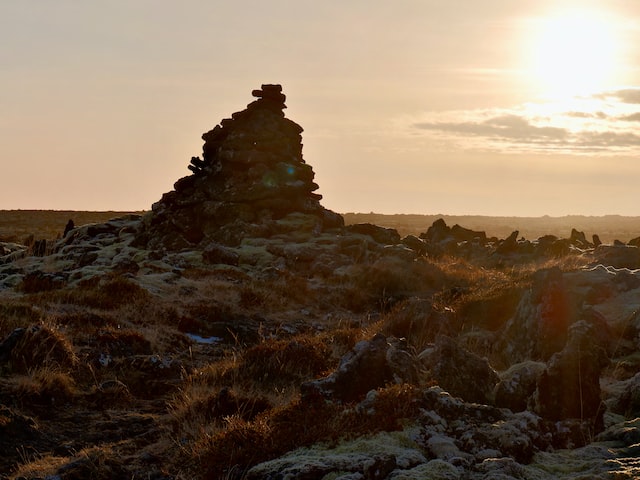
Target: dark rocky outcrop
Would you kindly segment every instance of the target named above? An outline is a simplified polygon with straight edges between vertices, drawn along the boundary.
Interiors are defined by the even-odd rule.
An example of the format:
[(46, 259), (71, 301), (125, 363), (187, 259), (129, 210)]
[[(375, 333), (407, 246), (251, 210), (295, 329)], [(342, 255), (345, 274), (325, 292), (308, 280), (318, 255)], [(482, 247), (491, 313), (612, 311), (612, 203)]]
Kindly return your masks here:
[(493, 389), (500, 380), (496, 372), (489, 364), (486, 358), (482, 358), (475, 354), (463, 348), (452, 338), (445, 336), (439, 336), (436, 341), (435, 351), (433, 357), (432, 375), (441, 387), (453, 395), (461, 398), (465, 401), (484, 404), (492, 404)]
[(600, 376), (603, 369), (608, 363), (606, 352), (600, 345), (595, 327), (585, 321), (578, 321), (570, 327), (567, 343), (563, 350), (553, 355), (546, 369), (538, 378), (536, 392), (534, 398), (536, 412), (544, 418), (555, 421), (572, 418), (590, 422), (597, 433), (603, 429), (603, 421), (604, 405), (601, 399)]
[(626, 381), (626, 385), (619, 397), (612, 402), (611, 409), (616, 413), (624, 415), (627, 418), (636, 418), (640, 417), (640, 373), (638, 373)]
[(550, 269), (536, 272), (534, 276), (534, 282), (530, 290), (524, 293), (514, 315), (506, 324), (495, 346), (496, 351), (499, 351), (509, 365), (527, 360), (546, 361), (556, 352), (562, 350), (567, 338), (567, 329), (574, 316), (575, 307), (572, 303), (563, 279), (562, 271), (555, 267)]
[(203, 261), (207, 264), (220, 264), (233, 265), (237, 266), (239, 263), (239, 255), (234, 251), (222, 245), (213, 242), (205, 247), (202, 253), (203, 257)]
[[(475, 231), (468, 229), (456, 224), (452, 227), (447, 226), (444, 220), (440, 218), (431, 225), (426, 232), (420, 234), (419, 237), (426, 244), (425, 252), (432, 257), (437, 257), (443, 254), (462, 253), (470, 253), (477, 250), (483, 251), (483, 247), (487, 244), (487, 237), (485, 232), (481, 231)], [(409, 248), (414, 248), (410, 244)], [(412, 241), (413, 245), (417, 242)]]
[(8, 361), (11, 357), (11, 353), (14, 348), (22, 338), (26, 332), (26, 328), (17, 328), (8, 335), (0, 344), (0, 362)]
[[(24, 453), (29, 446), (38, 441), (42, 435), (35, 420), (29, 417), (25, 416), (5, 405), (0, 404), (0, 471), (2, 476), (9, 472), (8, 468), (11, 463), (21, 460), (24, 461)], [(23, 446), (20, 448), (16, 447), (19, 445)]]
[(67, 234), (75, 228), (75, 224), (73, 220), (71, 219), (69, 219), (69, 220), (65, 226), (65, 228), (62, 236), (63, 238), (67, 236)]
[(593, 255), (596, 262), (599, 263), (617, 268), (623, 268), (636, 269), (640, 268), (640, 248), (636, 246), (629, 246), (622, 244), (616, 244), (612, 245), (601, 245), (594, 249)]
[(166, 193), (153, 205), (151, 214), (145, 219), (145, 229), (137, 241), (152, 248), (174, 250), (208, 245), (213, 241), (229, 246), (237, 246), (244, 237), (267, 237), (280, 233), (277, 221), (293, 214), (303, 214), (311, 220), (310, 233), (343, 226), (342, 217), (320, 206), (321, 195), (314, 193), (318, 189), (312, 168), (302, 159), (301, 126), (284, 117), (285, 98), (280, 85), (262, 85), (261, 89), (251, 92), (257, 99), (240, 112), (235, 113), (202, 136), (204, 141), (202, 159), (194, 156), (189, 167), (193, 174), (180, 179), (175, 183), (173, 191)]
[(518, 243), (517, 238), (518, 240), (519, 231), (513, 231), (511, 235), (502, 241), (498, 246), (495, 253), (502, 254), (506, 254), (513, 253), (517, 252), (518, 248)]
[(442, 241), (449, 237), (458, 242), (469, 241), (475, 240), (481, 243), (485, 243), (487, 239), (486, 233), (482, 231), (474, 231), (456, 224), (452, 227), (448, 227), (443, 219), (437, 219), (426, 232), (421, 234), (419, 237), (433, 243), (437, 243)]
[(541, 362), (534, 362), (530, 361), (513, 365), (506, 371), (500, 375), (501, 379), (495, 389), (495, 402), (496, 406), (509, 409), (515, 412), (527, 410), (529, 407), (530, 400), (536, 389), (538, 378), (546, 368), (546, 364)]
[(347, 233), (366, 235), (370, 237), (378, 243), (385, 245), (394, 245), (399, 243), (401, 238), (397, 230), (389, 228), (382, 227), (367, 223), (357, 224), (346, 226), (344, 230)]
[(417, 374), (412, 358), (402, 341), (395, 338), (377, 334), (370, 340), (361, 341), (346, 355), (342, 358), (338, 367), (332, 374), (327, 377), (302, 384), (301, 389), (303, 400), (312, 401), (316, 398), (325, 398), (345, 402), (351, 402), (360, 400), (371, 390), (379, 388), (391, 383), (415, 382)]

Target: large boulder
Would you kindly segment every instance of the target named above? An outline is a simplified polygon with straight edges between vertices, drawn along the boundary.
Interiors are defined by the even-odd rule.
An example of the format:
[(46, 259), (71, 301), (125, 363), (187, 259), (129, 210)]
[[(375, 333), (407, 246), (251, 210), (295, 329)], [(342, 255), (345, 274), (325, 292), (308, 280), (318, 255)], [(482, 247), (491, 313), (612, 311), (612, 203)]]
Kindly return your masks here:
[(412, 358), (403, 342), (393, 337), (387, 337), (381, 334), (377, 334), (370, 340), (364, 340), (355, 345), (351, 352), (342, 358), (337, 369), (327, 377), (302, 384), (301, 389), (303, 400), (311, 401), (315, 398), (325, 398), (345, 402), (352, 402), (360, 400), (371, 390), (379, 388), (391, 383), (415, 382), (417, 378), (417, 372)]
[[(431, 225), (426, 232), (422, 233), (419, 238), (425, 242), (424, 252), (431, 256), (436, 257), (446, 253), (451, 254), (462, 254), (471, 252), (477, 246), (484, 247), (487, 242), (487, 237), (485, 232), (468, 229), (457, 224), (452, 227), (447, 226), (444, 220), (440, 218)], [(415, 250), (414, 246), (408, 245), (411, 248)], [(412, 241), (413, 245), (417, 242)]]
[(575, 319), (576, 307), (573, 303), (565, 284), (562, 271), (555, 267), (550, 269), (537, 271), (534, 275), (533, 285), (522, 297), (514, 315), (505, 325), (495, 346), (495, 351), (501, 355), (506, 364), (510, 365), (528, 360), (546, 361), (556, 352), (561, 350), (566, 342), (568, 325)]
[(606, 352), (599, 343), (597, 329), (591, 324), (583, 320), (573, 324), (569, 330), (569, 337), (564, 348), (552, 356), (547, 367), (538, 378), (536, 391), (534, 395), (535, 410), (541, 417), (555, 421), (573, 418), (589, 422), (597, 432), (603, 429), (604, 405), (601, 400), (600, 375), (603, 369), (608, 363)]
[(441, 387), (453, 395), (462, 398), (464, 401), (485, 404), (493, 403), (493, 389), (500, 380), (497, 373), (489, 364), (488, 360), (477, 355), (463, 348), (452, 338), (445, 336), (439, 336), (436, 341), (435, 350), (432, 357), (432, 375)]
[(500, 374), (500, 382), (496, 385), (494, 394), (496, 406), (509, 409), (514, 412), (523, 411), (528, 409), (530, 400), (536, 389), (537, 385), (538, 379), (547, 366), (544, 362), (538, 362), (528, 361), (513, 365), (507, 370)]
[(597, 263), (617, 268), (640, 269), (640, 248), (637, 246), (620, 244), (622, 245), (600, 245), (593, 251), (594, 263)]
[(378, 243), (385, 245), (394, 245), (400, 243), (401, 238), (397, 230), (378, 226), (368, 223), (363, 223), (361, 224), (355, 224), (345, 227), (345, 232), (347, 233), (365, 235), (370, 237)]
[(616, 413), (621, 414), (628, 418), (635, 418), (640, 417), (640, 373), (637, 373), (636, 375), (626, 381), (625, 380), (625, 385), (620, 395), (612, 401), (611, 409)]

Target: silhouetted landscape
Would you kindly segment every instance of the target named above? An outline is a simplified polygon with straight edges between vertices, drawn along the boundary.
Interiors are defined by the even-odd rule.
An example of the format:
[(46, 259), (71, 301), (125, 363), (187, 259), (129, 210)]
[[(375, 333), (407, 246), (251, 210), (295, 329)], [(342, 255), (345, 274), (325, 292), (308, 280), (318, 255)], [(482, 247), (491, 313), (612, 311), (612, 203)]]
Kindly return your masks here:
[[(450, 225), (459, 224), (474, 230), (483, 230), (490, 236), (505, 238), (517, 229), (523, 238), (534, 240), (548, 234), (560, 237), (569, 237), (573, 228), (591, 235), (598, 234), (604, 243), (613, 243), (616, 239), (625, 242), (640, 236), (640, 217), (621, 216), (617, 215), (597, 216), (576, 215), (559, 217), (508, 217), (398, 214), (356, 213), (342, 213), (345, 224), (370, 223), (388, 228), (396, 229), (401, 236), (418, 235), (423, 232), (435, 221), (440, 218)], [(63, 233), (66, 222), (71, 219), (79, 225), (104, 222), (110, 219), (129, 214), (141, 214), (145, 212), (112, 212), (33, 210), (0, 210), (0, 241), (24, 242), (31, 234), (35, 238), (55, 239)]]
[(529, 218), (358, 213), (339, 214), (323, 207), (312, 167), (302, 158), (302, 127), (284, 116), (285, 96), (280, 85), (265, 84), (252, 92), (253, 102), (203, 134), (203, 151), (188, 164), (190, 172), (143, 212), (0, 211), (0, 478), (12, 479), (343, 479), (637, 479), (640, 408), (640, 217), (582, 216)]

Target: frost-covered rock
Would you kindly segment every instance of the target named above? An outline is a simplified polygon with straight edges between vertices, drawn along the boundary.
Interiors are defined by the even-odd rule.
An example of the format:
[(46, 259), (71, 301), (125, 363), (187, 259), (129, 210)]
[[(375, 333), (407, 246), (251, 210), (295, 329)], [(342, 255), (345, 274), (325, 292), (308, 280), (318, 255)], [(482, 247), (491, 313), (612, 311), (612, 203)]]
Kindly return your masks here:
[(428, 462), (407, 470), (398, 470), (392, 473), (387, 480), (417, 480), (421, 479), (440, 480), (457, 480), (461, 478), (465, 469), (455, 466), (447, 461), (439, 459), (433, 459)]
[(619, 397), (614, 400), (611, 409), (615, 412), (625, 416), (627, 418), (635, 418), (640, 417), (640, 373), (637, 373), (635, 376), (625, 382), (625, 385), (623, 390)]
[(393, 472), (408, 470), (427, 461), (417, 444), (411, 440), (412, 431), (383, 433), (342, 443), (332, 448), (324, 446), (315, 446), (296, 450), (277, 459), (265, 462), (251, 468), (247, 474), (247, 480), (321, 478), (329, 474), (336, 475), (331, 478), (341, 478), (341, 475), (351, 475), (360, 474), (367, 479), (378, 479), (393, 478)]

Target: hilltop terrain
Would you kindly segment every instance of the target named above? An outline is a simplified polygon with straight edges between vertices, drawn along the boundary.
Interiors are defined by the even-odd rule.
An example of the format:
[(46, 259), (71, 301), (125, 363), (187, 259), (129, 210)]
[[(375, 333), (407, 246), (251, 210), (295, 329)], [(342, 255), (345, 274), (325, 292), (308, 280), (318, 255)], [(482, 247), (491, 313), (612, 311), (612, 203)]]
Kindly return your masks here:
[[(0, 477), (10, 479), (377, 479), (631, 479), (640, 475), (637, 453), (640, 437), (640, 238), (632, 224), (613, 225), (606, 231), (583, 232), (578, 225), (529, 237), (519, 223), (509, 232), (439, 216), (421, 226), (406, 217), (340, 215), (323, 207), (311, 166), (302, 158), (301, 127), (284, 117), (285, 98), (279, 85), (265, 85), (252, 93), (256, 100), (204, 134), (203, 156), (191, 158), (188, 174), (146, 212), (119, 214), (84, 224), (75, 213), (62, 212), (59, 225), (40, 227), (35, 215), (25, 224), (3, 228), (0, 243)], [(63, 235), (68, 215), (76, 224)], [(21, 223), (30, 215), (18, 212)]]

